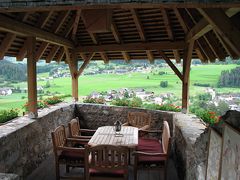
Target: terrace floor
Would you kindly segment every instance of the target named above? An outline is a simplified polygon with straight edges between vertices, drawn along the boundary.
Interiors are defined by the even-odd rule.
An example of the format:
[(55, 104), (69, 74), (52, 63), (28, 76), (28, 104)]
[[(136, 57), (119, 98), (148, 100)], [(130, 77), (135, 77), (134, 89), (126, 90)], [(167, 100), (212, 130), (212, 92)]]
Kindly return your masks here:
[[(26, 180), (53, 180), (55, 179), (55, 175), (54, 158), (52, 155), (51, 157), (42, 163), (32, 174), (28, 176)], [(163, 180), (162, 174), (161, 172), (153, 171), (139, 171), (138, 174), (138, 180), (154, 180), (158, 179), (159, 180)], [(176, 170), (174, 163), (174, 161), (170, 159), (168, 165), (168, 180), (178, 180), (178, 178)], [(82, 175), (79, 173), (82, 173), (81, 169), (76, 168), (72, 171), (72, 175), (76, 176), (77, 175)], [(129, 180), (133, 180), (133, 168), (131, 167), (129, 167), (130, 174), (129, 175)], [(62, 167), (62, 172), (64, 172), (64, 167)]]

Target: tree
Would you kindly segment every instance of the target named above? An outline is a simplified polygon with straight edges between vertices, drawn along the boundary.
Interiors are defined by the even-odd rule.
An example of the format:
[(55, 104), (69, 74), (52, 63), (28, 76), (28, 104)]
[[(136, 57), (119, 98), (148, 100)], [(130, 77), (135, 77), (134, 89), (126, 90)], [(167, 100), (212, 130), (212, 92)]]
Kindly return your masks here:
[(168, 87), (168, 81), (161, 81), (160, 83), (160, 87), (164, 88), (167, 87)]

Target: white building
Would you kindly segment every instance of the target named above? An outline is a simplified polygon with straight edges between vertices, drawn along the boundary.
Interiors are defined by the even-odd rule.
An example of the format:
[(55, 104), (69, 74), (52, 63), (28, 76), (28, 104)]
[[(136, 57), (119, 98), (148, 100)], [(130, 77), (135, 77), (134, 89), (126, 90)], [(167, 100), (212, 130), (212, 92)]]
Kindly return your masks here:
[(9, 88), (0, 88), (0, 95), (6, 96), (7, 95), (11, 95), (12, 94), (12, 90)]

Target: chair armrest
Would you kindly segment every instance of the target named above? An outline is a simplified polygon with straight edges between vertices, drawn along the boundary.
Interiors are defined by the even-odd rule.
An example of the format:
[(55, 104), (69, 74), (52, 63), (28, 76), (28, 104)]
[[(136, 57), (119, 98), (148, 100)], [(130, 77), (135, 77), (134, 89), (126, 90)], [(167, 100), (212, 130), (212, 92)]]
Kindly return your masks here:
[(59, 147), (56, 149), (64, 151), (73, 152), (84, 153), (85, 152), (85, 148), (81, 148), (67, 147)]
[(70, 138), (83, 139), (87, 139), (89, 140), (93, 137), (91, 136), (80, 136), (76, 135)]
[(139, 151), (135, 151), (131, 153), (134, 155), (141, 155), (152, 156), (156, 156), (167, 157), (167, 154), (165, 153), (154, 153)]
[(96, 131), (97, 130), (87, 129), (80, 129), (79, 132), (86, 132), (95, 133)]
[(89, 141), (89, 139), (83, 139), (71, 138), (67, 138), (66, 140), (71, 142), (80, 143), (85, 143)]
[(141, 130), (146, 130), (150, 128), (150, 126), (148, 125), (146, 125), (138, 129)]
[(129, 126), (129, 124), (130, 123), (126, 122), (121, 125), (125, 126)]

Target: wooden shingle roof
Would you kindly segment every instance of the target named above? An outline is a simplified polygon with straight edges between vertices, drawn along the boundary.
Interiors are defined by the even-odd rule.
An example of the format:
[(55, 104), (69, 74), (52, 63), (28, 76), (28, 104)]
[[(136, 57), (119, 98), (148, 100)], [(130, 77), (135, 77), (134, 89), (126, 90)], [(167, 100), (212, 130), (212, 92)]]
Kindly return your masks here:
[[(223, 60), (230, 55), (234, 59), (240, 58), (240, 6), (239, 1), (224, 2), (212, 1), (207, 9), (201, 7), (207, 7), (206, 3), (201, 3), (198, 9), (194, 4), (187, 1), (164, 1), (159, 3), (159, 1), (143, 1), (139, 4), (132, 1), (124, 1), (126, 4), (115, 1), (46, 1), (42, 2), (28, 1), (14, 1), (6, 0), (0, 3), (0, 60), (5, 56), (12, 56), (20, 60), (26, 57), (27, 51), (27, 36), (37, 36), (36, 55), (35, 59), (45, 59), (47, 63), (53, 60), (60, 62), (66, 60), (66, 53), (63, 46), (70, 48), (70, 52), (75, 51), (79, 60), (82, 60), (91, 53), (95, 53), (93, 60), (102, 60), (106, 61), (123, 59), (127, 61), (141, 59), (148, 59), (152, 62), (156, 59), (166, 58), (180, 62), (184, 55), (184, 49), (188, 41), (195, 39), (193, 58), (198, 58), (205, 62), (209, 61), (213, 62), (217, 59)], [(109, 31), (92, 33), (87, 30), (86, 23), (83, 18), (82, 12), (87, 9), (95, 9), (111, 10), (111, 23)]]

